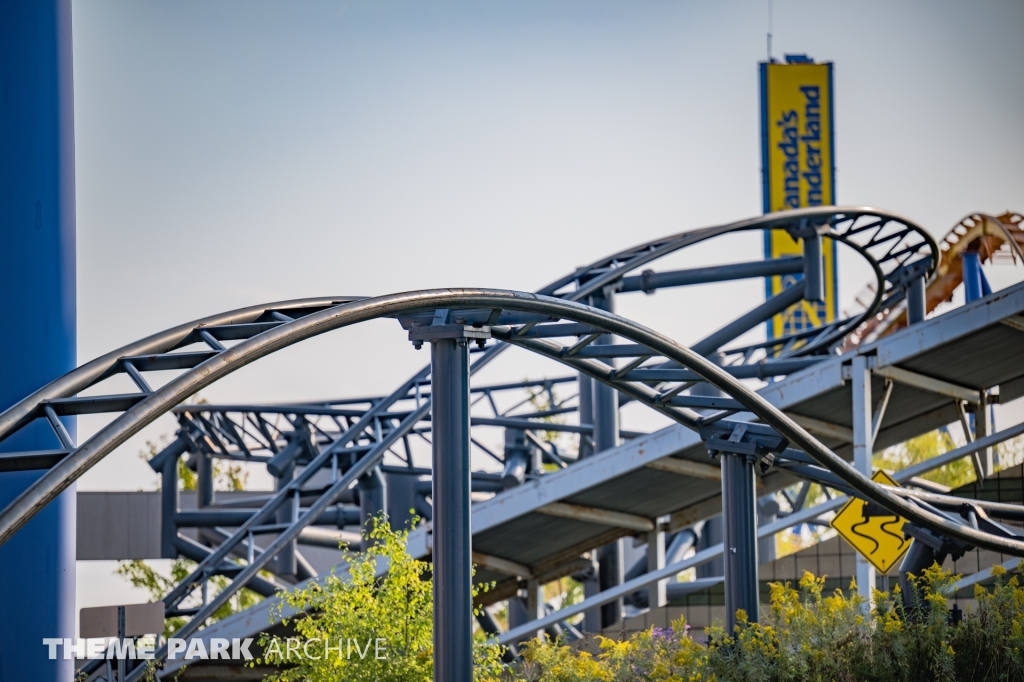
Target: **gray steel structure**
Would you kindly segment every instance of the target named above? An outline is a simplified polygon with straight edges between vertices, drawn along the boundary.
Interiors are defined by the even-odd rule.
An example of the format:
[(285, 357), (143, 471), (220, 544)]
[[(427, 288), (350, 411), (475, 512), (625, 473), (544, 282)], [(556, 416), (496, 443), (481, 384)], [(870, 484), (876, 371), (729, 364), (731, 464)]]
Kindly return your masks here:
[[(646, 244), (587, 267), (541, 290), (564, 298), (482, 290), (444, 290), (353, 301), (318, 299), (245, 309), (170, 330), (89, 363), (26, 399), (0, 416), (0, 438), (38, 417), (47, 418), (65, 449), (49, 453), (22, 453), (4, 459), (0, 466), (28, 466), (49, 457), (60, 461), (31, 489), (0, 514), (0, 541), (4, 541), (40, 507), (126, 438), (189, 395), (235, 369), (276, 350), (324, 331), (382, 316), (398, 317), (415, 341), (420, 330), (440, 331), (451, 318), (467, 329), (487, 330), (504, 344), (489, 346), (467, 371), (476, 371), (508, 345), (517, 345), (560, 362), (628, 400), (639, 401), (700, 434), (709, 449), (741, 464), (741, 487), (751, 504), (725, 508), (737, 532), (747, 540), (738, 560), (756, 580), (756, 543), (753, 539), (753, 466), (767, 467), (779, 485), (801, 476), (851, 490), (938, 533), (980, 546), (1020, 553), (1024, 547), (1013, 531), (993, 523), (979, 529), (921, 501), (872, 484), (791, 419), (735, 379), (777, 376), (831, 362), (829, 352), (880, 308), (904, 297), (910, 285), (902, 275), (912, 266), (924, 277), (937, 258), (934, 240), (906, 221), (871, 209), (803, 209), (695, 232)], [(793, 271), (799, 260), (807, 282), (814, 282), (817, 259), (803, 259), (627, 277), (629, 271), (685, 246), (737, 230), (782, 229), (805, 232), (809, 228), (848, 244), (868, 260), (879, 279), (874, 303), (860, 315), (805, 334), (725, 352), (735, 362), (724, 370), (701, 357), (808, 295), (804, 286), (796, 286), (689, 349), (621, 318), (570, 302), (610, 297), (616, 292)], [(430, 401), (419, 394), (430, 373), (425, 368), (397, 391), (350, 416), (355, 419), (323, 448), (307, 427), (293, 429), (284, 448), (255, 420), (274, 456), (266, 463), (282, 474), (305, 457), (304, 468), (260, 508), (232, 516), (213, 509), (190, 519), (165, 508), (179, 525), (238, 526), (214, 549), (187, 542), (165, 521), (165, 548), (196, 558), (200, 568), (165, 599), (170, 614), (213, 573), (234, 576), (232, 587), (190, 613), (194, 618), (182, 633), (188, 635), (236, 590), (279, 555), (292, 553), (305, 527), (335, 507), (335, 524), (345, 511), (335, 505), (357, 481), (371, 482), (382, 455), (415, 430), (431, 409)], [(594, 548), (623, 535), (622, 530), (649, 533), (649, 546), (657, 550), (660, 524), (655, 518), (552, 500), (540, 513), (572, 523), (613, 527), (584, 539)], [(62, 436), (57, 415), (120, 410), (123, 414), (78, 449)], [(211, 455), (184, 430), (178, 440), (152, 463), (165, 473), (165, 490), (176, 490), (177, 457), (190, 450), (202, 472)], [(76, 398), (70, 396), (120, 370), (129, 375), (140, 388), (140, 394)], [(527, 565), (480, 552), (483, 567), (539, 581), (551, 574), (534, 575)], [(661, 471), (714, 478), (717, 467), (674, 457)], [(212, 427), (208, 435), (229, 434), (239, 452), (216, 455), (253, 459), (231, 421), (215, 424), (202, 416)], [(160, 369), (189, 370), (154, 393), (141, 373)], [(586, 478), (583, 460), (530, 484)], [(726, 392), (725, 398), (684, 395), (684, 391), (704, 380)], [(529, 433), (528, 418), (494, 416), (491, 424)], [(297, 559), (276, 563), (278, 573), (297, 580), (303, 578)], [(329, 483), (314, 495), (307, 484), (325, 466), (333, 472)], [(668, 577), (655, 552), (644, 585)], [(609, 433), (608, 418), (576, 428), (583, 432)], [(606, 585), (601, 599), (623, 597), (625, 585)], [(756, 612), (756, 590), (753, 605), (740, 588), (733, 603)], [(267, 548), (257, 548), (253, 537), (260, 533), (277, 533)], [(197, 353), (171, 352), (198, 341), (211, 349)], [(569, 565), (585, 544), (575, 543), (562, 552)], [(747, 409), (766, 425), (731, 419)], [(414, 409), (391, 413), (397, 403), (415, 397)], [(626, 343), (594, 343), (612, 333)], [(307, 405), (288, 412), (295, 415), (312, 414)], [(244, 549), (245, 565), (230, 561)], [(813, 432), (821, 420), (803, 419)], [(599, 452), (585, 462), (606, 461)], [(949, 506), (950, 502), (934, 497), (930, 503)], [(578, 337), (566, 346), (554, 339)], [(702, 416), (692, 408), (716, 410)], [(303, 510), (303, 497), (316, 498)], [(229, 349), (221, 342), (242, 340)], [(731, 590), (743, 581), (729, 580)]]
[[(654, 434), (633, 438), (621, 446), (509, 490), (473, 508), (474, 554), (484, 555), (483, 579), (502, 579), (494, 596), (509, 595), (506, 585), (517, 586), (517, 577), (551, 579), (580, 568), (572, 565), (581, 550), (596, 545), (595, 538), (612, 538), (647, 530), (676, 505), (667, 525), (670, 530), (707, 516), (721, 508), (720, 499), (707, 490), (706, 480), (721, 476), (707, 462), (700, 436), (683, 427), (670, 427)], [(1024, 310), (1024, 287), (1018, 286), (978, 305), (961, 308), (943, 318), (927, 321), (925, 330), (909, 329), (864, 349), (866, 355), (890, 359), (901, 364), (915, 361), (933, 376), (949, 365), (939, 359), (953, 353), (988, 383), (998, 376), (1019, 379), (1024, 373), (1020, 358), (1011, 351), (1020, 333), (1012, 326)], [(800, 420), (842, 437), (850, 429), (805, 416), (812, 406), (832, 410), (817, 413), (839, 421), (849, 410), (849, 387), (842, 377), (851, 358), (833, 357), (822, 364), (764, 388), (762, 395)], [(883, 419), (879, 443), (906, 438), (946, 422), (935, 402), (950, 400), (944, 393), (928, 393), (914, 386), (900, 384)], [(910, 482), (927, 471), (1024, 432), (1019, 425), (897, 474), (897, 481)], [(599, 605), (614, 593), (620, 597), (721, 554), (721, 546), (621, 586), (616, 593), (607, 592), (588, 605)], [(213, 626), (210, 636), (237, 635), (266, 627), (268, 605)], [(837, 509), (845, 500), (839, 499), (811, 509), (805, 509), (758, 530), (760, 538)], [(429, 530), (421, 527), (410, 536), (410, 551), (416, 556), (429, 557)], [(566, 612), (547, 616), (526, 628), (544, 627), (586, 610), (587, 602)], [(781, 486), (778, 467), (763, 477), (766, 489)], [(1014, 399), (1020, 380), (1003, 383), (1006, 400)], [(501, 634), (501, 642), (515, 642), (525, 634), (522, 629)], [(891, 366), (877, 365), (879, 373), (889, 373)], [(946, 393), (948, 387), (939, 380), (937, 387)]]

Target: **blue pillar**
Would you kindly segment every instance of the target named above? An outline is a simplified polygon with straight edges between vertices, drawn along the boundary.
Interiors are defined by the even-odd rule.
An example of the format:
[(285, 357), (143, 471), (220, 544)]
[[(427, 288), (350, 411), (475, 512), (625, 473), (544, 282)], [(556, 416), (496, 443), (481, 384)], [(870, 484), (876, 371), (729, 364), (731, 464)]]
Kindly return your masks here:
[[(75, 220), (71, 7), (70, 0), (4, 0), (0, 5), (0, 411), (73, 368), (76, 361)], [(75, 490), (71, 487), (0, 548), (0, 680), (71, 681), (74, 661), (48, 660), (44, 637), (74, 637), (75, 567)], [(60, 445), (46, 423), (38, 422), (0, 443), (0, 451), (52, 449)], [(0, 506), (5, 506), (42, 474), (37, 471), (0, 473)], [(66, 424), (74, 437), (73, 421)]]
[(983, 296), (982, 273), (979, 253), (976, 251), (970, 251), (962, 254), (962, 276), (965, 288), (965, 302), (970, 302), (978, 299)]

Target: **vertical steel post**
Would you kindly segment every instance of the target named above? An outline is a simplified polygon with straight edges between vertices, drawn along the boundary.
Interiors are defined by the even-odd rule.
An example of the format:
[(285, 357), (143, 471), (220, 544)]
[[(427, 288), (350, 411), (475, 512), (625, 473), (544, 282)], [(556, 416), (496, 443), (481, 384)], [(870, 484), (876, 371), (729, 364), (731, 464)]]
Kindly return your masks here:
[(190, 450), (191, 442), (182, 431), (179, 431), (177, 438), (149, 461), (150, 467), (161, 474), (161, 509), (160, 554), (161, 558), (172, 559), (177, 557), (177, 549), (176, 545), (177, 529), (175, 518), (179, 510), (180, 496), (178, 485), (178, 475), (181, 456)]
[[(768, 496), (759, 500), (757, 507), (758, 514), (757, 519), (757, 526), (759, 527), (767, 525), (776, 521), (780, 510), (780, 507), (774, 496)], [(767, 563), (776, 559), (776, 536), (772, 535), (759, 540), (758, 545), (758, 558), (759, 564)]]
[[(985, 286), (983, 282), (984, 276), (981, 267), (980, 255), (978, 251), (972, 248), (961, 255), (962, 267), (962, 275), (965, 291), (965, 302), (969, 303), (983, 297)], [(983, 400), (969, 420), (975, 431), (974, 439), (987, 435), (988, 426), (987, 401)], [(975, 455), (975, 461), (980, 460), (986, 476), (994, 472), (993, 451), (990, 447)], [(986, 433), (981, 432), (984, 428)]]
[(177, 549), (175, 543), (177, 536), (177, 528), (174, 518), (179, 510), (178, 470), (179, 462), (177, 457), (168, 457), (164, 462), (161, 474), (161, 557), (167, 559), (177, 558)]
[[(295, 576), (298, 570), (297, 551), (297, 541), (293, 540), (285, 545), (273, 560), (274, 571), (280, 575)], [(284, 489), (293, 480), (295, 473), (295, 465), (293, 460), (283, 467), (281, 475), (275, 479), (275, 489), (279, 491)], [(290, 523), (293, 519), (293, 501), (290, 499), (280, 505), (276, 512), (276, 523)]]
[(756, 623), (759, 619), (759, 603), (757, 522), (754, 460), (746, 456), (722, 453), (721, 457), (724, 537), (724, 570), (727, 632), (731, 635), (737, 622), (736, 612), (740, 609), (744, 610), (749, 620)]
[(213, 457), (209, 454), (201, 451), (193, 454), (197, 458), (196, 467), (196, 488), (197, 492), (196, 505), (200, 509), (211, 506), (214, 502), (214, 484)]
[[(617, 586), (623, 582), (624, 566), (622, 540), (621, 538), (602, 547), (598, 553), (598, 574), (600, 591), (604, 591)], [(600, 607), (601, 618), (600, 620), (601, 628), (612, 628), (621, 623), (623, 604), (623, 599), (617, 599)]]
[[(722, 515), (715, 515), (704, 522), (699, 533), (697, 544), (697, 551), (705, 549), (724, 542), (723, 521)], [(709, 578), (724, 576), (724, 564), (721, 556), (696, 567), (696, 578)], [(701, 382), (689, 389), (689, 394), (695, 396), (720, 397), (725, 395), (722, 391), (710, 383)], [(719, 365), (725, 364), (725, 355), (719, 352), (708, 354), (707, 359)]]
[[(581, 373), (578, 378), (579, 394), (579, 423), (593, 425), (593, 380), (588, 376)], [(593, 567), (582, 576), (583, 589), (585, 598), (593, 596), (601, 591), (595, 550), (593, 560)], [(582, 627), (585, 632), (595, 633), (600, 631), (600, 608), (595, 608), (584, 613)], [(593, 448), (586, 438), (580, 437), (579, 458), (585, 458), (594, 454)], [(593, 440), (595, 434), (591, 433), (589, 440)]]
[[(987, 390), (980, 390), (981, 398), (975, 409), (974, 416), (974, 438), (978, 439), (988, 436), (991, 432), (989, 398)], [(994, 447), (983, 448), (978, 454), (985, 472), (985, 476), (989, 477), (995, 474), (996, 457)]]
[[(617, 447), (619, 430), (618, 393), (613, 387), (602, 383), (592, 382), (594, 439), (596, 453)], [(624, 572), (622, 553), (621, 540), (617, 540), (601, 548), (598, 553), (599, 585), (601, 592), (621, 584)], [(621, 622), (623, 601), (619, 599), (600, 607), (602, 628), (613, 627)], [(606, 290), (600, 295), (592, 296), (592, 305), (596, 308), (610, 312), (614, 312), (613, 292)], [(611, 344), (613, 340), (610, 335), (603, 335), (594, 341), (595, 345)]]
[[(869, 368), (867, 356), (857, 355), (853, 358), (851, 369), (853, 444), (853, 465), (860, 473), (870, 478), (873, 472), (872, 460), (873, 446), (873, 416), (871, 390), (871, 372)], [(876, 583), (876, 572), (873, 566), (858, 553), (856, 557), (856, 566), (855, 575), (858, 592), (865, 601), (866, 608), (870, 609), (872, 593)]]
[(961, 254), (962, 266), (962, 277), (965, 289), (965, 301), (969, 303), (982, 297), (983, 293), (981, 264), (979, 253), (975, 250), (971, 250)]
[(385, 480), (381, 469), (377, 465), (369, 473), (360, 479), (359, 486), (360, 514), (361, 531), (363, 535), (361, 542), (361, 548), (364, 552), (374, 543), (365, 536), (373, 529), (372, 520), (378, 516), (387, 509), (387, 492)]
[[(578, 415), (580, 423), (593, 425), (593, 378), (581, 373), (578, 378), (578, 398), (579, 406)], [(593, 454), (593, 449), (587, 439), (581, 436), (580, 440), (579, 455), (580, 458), (585, 458)], [(593, 440), (593, 434), (590, 434), (590, 440)]]
[(808, 229), (802, 238), (804, 266), (804, 297), (807, 301), (816, 303), (825, 302), (825, 286), (824, 265), (822, 257), (822, 236), (815, 231)]
[(520, 429), (505, 428), (504, 433), (504, 449), (503, 453), (505, 466), (502, 475), (503, 488), (507, 490), (522, 484), (528, 471), (533, 470), (530, 447), (526, 444), (525, 432)]
[[(126, 636), (126, 607), (122, 605), (118, 607), (118, 639), (123, 652), (124, 643)], [(117, 676), (118, 682), (123, 682), (126, 674), (126, 661), (124, 655), (118, 655), (117, 664)]]
[(417, 477), (412, 474), (384, 474), (387, 489), (386, 506), (388, 517), (391, 527), (396, 530), (409, 529), (416, 505), (416, 487)]
[[(535, 579), (532, 579), (527, 582), (527, 592), (526, 607), (528, 622), (540, 619), (545, 615), (543, 593), (543, 585)], [(544, 631), (540, 629), (534, 634), (538, 638), (543, 637)]]
[[(9, 0), (0, 13), (0, 82), (4, 85), (0, 109), (0, 319), (0, 412), (76, 366), (76, 287), (75, 190), (71, 0)], [(39, 647), (43, 637), (73, 638), (75, 629), (76, 489), (74, 484), (35, 516), (0, 549), (0, 679), (45, 682), (71, 680), (74, 673), (73, 660), (49, 660)], [(60, 447), (46, 420), (38, 420), (0, 443), (0, 452), (49, 449)], [(0, 508), (5, 507), (41, 476), (43, 471), (0, 472)], [(62, 418), (72, 438), (76, 435), (75, 418)]]
[[(696, 550), (700, 551), (724, 542), (723, 519), (722, 515), (716, 515), (706, 520), (700, 530)], [(696, 567), (696, 577), (702, 579), (724, 576), (724, 564), (721, 556)]]
[(431, 340), (431, 390), (433, 477), (433, 572), (434, 594), (434, 680), (448, 682), (472, 682), (472, 636), (470, 478), (469, 355), (466, 338), (440, 338)]
[(913, 278), (910, 283), (907, 292), (907, 315), (908, 325), (916, 324), (925, 320), (927, 311), (926, 308), (926, 287), (925, 276), (921, 275)]
[[(665, 531), (660, 529), (647, 533), (647, 547), (646, 556), (648, 573), (652, 573), (665, 567), (666, 558)], [(665, 607), (667, 601), (667, 580), (660, 580), (648, 588), (648, 607), (653, 608)]]

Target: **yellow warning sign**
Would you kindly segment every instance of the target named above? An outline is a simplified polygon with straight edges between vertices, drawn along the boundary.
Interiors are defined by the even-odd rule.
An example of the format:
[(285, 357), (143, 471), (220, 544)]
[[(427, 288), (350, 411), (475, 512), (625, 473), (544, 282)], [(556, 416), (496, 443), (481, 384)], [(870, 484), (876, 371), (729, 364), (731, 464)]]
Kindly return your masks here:
[[(857, 498), (852, 498), (839, 512), (829, 525), (881, 573), (886, 573), (904, 556), (912, 541), (903, 537), (902, 529), (905, 519), (893, 514), (864, 516), (865, 501)], [(899, 484), (883, 471), (877, 471), (872, 477), (873, 482), (897, 486)]]

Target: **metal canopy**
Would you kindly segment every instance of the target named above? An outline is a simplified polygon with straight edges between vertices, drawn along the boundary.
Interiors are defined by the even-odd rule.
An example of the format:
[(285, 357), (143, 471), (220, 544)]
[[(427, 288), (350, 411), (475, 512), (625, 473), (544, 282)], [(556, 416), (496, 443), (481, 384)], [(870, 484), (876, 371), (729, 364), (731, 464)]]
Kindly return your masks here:
[[(549, 571), (571, 549), (583, 551), (609, 539), (634, 534), (634, 530), (581, 520), (556, 517), (538, 510), (552, 501), (631, 514), (652, 519), (673, 514), (676, 528), (716, 514), (721, 510), (721, 491), (717, 482), (648, 466), (663, 456), (715, 466), (698, 435), (675, 424), (649, 437), (642, 438), (535, 482), (527, 493), (526, 487), (503, 493), (474, 507), (474, 550)], [(977, 390), (1010, 385), (1011, 393), (1000, 396), (1004, 403), (1020, 395), (1013, 381), (1024, 378), (1024, 326), (1016, 321), (1024, 310), (1024, 282), (955, 310), (789, 376), (758, 391), (770, 402), (780, 408), (838, 453), (850, 457), (851, 439), (829, 438), (827, 429), (813, 428), (801, 416), (851, 429), (851, 390), (843, 378), (843, 369), (856, 353), (875, 358), (875, 395), (882, 395), (885, 379), (876, 372), (896, 366), (927, 378)], [(958, 414), (953, 397), (896, 381), (875, 444), (876, 451), (955, 421)], [(495, 600), (509, 596), (500, 586), (510, 578), (482, 570), (478, 573), (480, 580), (499, 582), (499, 588), (485, 595)], [(765, 493), (793, 482), (785, 473), (771, 472), (762, 478)], [(603, 473), (585, 481), (575, 471), (581, 464), (603, 469)], [(493, 525), (487, 522), (491, 509), (498, 510), (503, 521)], [(612, 460), (629, 459), (631, 464), (612, 466)], [(630, 454), (645, 451), (632, 459)]]

